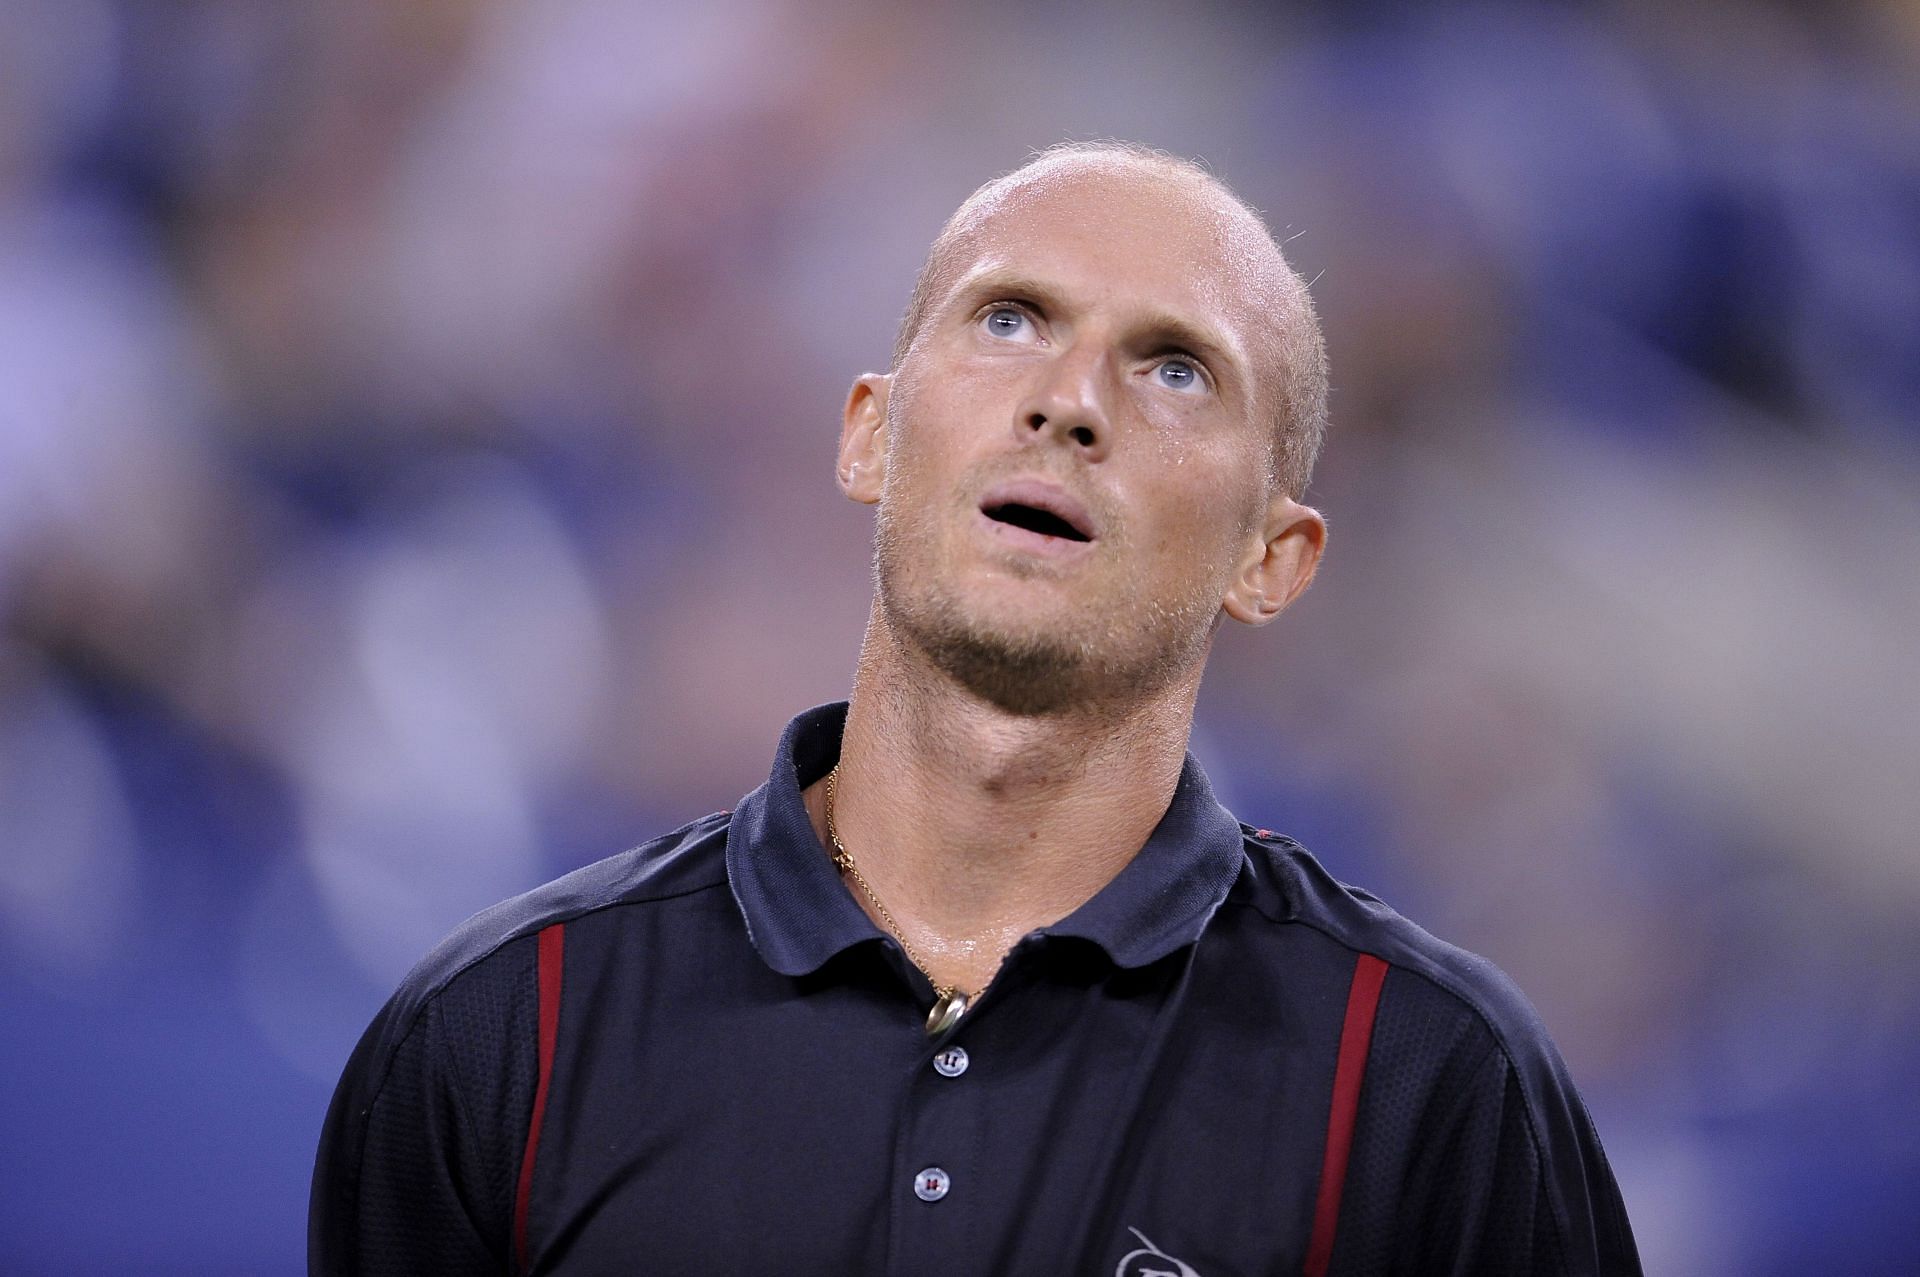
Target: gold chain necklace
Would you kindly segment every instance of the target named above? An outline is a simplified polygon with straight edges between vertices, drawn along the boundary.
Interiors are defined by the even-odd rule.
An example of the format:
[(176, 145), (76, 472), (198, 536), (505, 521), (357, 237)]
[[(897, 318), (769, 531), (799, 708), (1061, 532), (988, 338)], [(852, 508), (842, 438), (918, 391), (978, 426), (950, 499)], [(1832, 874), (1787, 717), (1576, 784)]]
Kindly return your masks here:
[(852, 878), (880, 918), (883, 924), (898, 942), (909, 960), (933, 986), (936, 999), (926, 1021), (926, 1032), (931, 1036), (940, 1036), (954, 1027), (969, 1007), (969, 997), (951, 984), (941, 984), (935, 981), (917, 950), (863, 875), (838, 836), (834, 815), (838, 767), (837, 762), (826, 777), (825, 802), (825, 823), (834, 863), (842, 873)]

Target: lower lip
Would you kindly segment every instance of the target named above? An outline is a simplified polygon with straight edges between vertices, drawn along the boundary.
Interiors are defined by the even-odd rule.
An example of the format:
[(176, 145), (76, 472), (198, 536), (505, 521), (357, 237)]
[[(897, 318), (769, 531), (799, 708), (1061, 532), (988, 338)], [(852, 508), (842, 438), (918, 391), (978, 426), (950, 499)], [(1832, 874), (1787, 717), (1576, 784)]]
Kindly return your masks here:
[(1006, 545), (1034, 555), (1057, 559), (1071, 559), (1091, 552), (1093, 545), (1092, 541), (1078, 541), (1037, 532), (993, 519), (982, 512), (977, 516), (987, 533)]

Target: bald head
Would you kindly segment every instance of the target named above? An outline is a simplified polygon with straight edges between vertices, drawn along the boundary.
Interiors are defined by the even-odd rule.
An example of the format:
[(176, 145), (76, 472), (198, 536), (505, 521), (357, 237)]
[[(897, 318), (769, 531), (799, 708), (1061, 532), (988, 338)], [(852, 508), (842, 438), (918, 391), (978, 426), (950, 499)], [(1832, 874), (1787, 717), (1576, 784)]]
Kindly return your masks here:
[(1323, 339), (1306, 285), (1288, 263), (1260, 215), (1199, 164), (1150, 148), (1128, 143), (1065, 143), (1041, 152), (1017, 169), (982, 185), (955, 211), (936, 238), (917, 278), (893, 353), (894, 371), (909, 357), (929, 313), (964, 274), (984, 233), (998, 220), (1076, 183), (1111, 182), (1161, 187), (1206, 232), (1240, 294), (1233, 302), (1251, 309), (1259, 348), (1250, 352), (1264, 391), (1259, 403), (1272, 417), (1271, 471), (1276, 487), (1296, 499), (1303, 494), (1326, 427), (1327, 370)]

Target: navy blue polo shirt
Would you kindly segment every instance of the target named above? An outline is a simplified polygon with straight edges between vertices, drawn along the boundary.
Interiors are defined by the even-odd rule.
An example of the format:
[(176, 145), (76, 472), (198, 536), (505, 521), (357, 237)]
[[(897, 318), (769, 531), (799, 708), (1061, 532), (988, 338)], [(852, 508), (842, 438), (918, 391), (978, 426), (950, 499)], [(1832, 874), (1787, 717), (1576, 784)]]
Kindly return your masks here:
[(412, 972), (355, 1049), (325, 1121), (310, 1205), (310, 1266), (317, 1273), (1003, 1274), (1638, 1273), (1631, 1232), (1591, 1122), (1535, 1012), (1493, 965), (1434, 939), (1365, 893), (1336, 882), (1296, 843), (1237, 822), (1189, 756), (1170, 807), (1141, 852), (1079, 911), (1022, 939), (974, 1008), (941, 1040), (923, 1031), (932, 989), (850, 894), (811, 826), (800, 794), (836, 761), (845, 704), (808, 710), (784, 732), (769, 780), (738, 805), (475, 916)]

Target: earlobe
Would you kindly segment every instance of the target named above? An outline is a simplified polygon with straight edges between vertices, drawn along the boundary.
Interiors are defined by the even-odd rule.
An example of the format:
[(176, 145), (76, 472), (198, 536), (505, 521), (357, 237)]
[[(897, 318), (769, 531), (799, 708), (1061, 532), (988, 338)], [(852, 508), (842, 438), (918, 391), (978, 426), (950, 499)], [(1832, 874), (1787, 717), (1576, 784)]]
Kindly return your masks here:
[(1243, 623), (1259, 627), (1273, 620), (1310, 585), (1325, 547), (1326, 524), (1320, 513), (1286, 497), (1275, 497), (1262, 528), (1260, 543), (1248, 556), (1230, 586), (1222, 605), (1224, 612)]
[(890, 375), (869, 373), (857, 379), (851, 389), (843, 415), (843, 424), (837, 458), (837, 476), (840, 487), (850, 499), (865, 504), (878, 503), (884, 481), (886, 441), (886, 404), (891, 385)]

